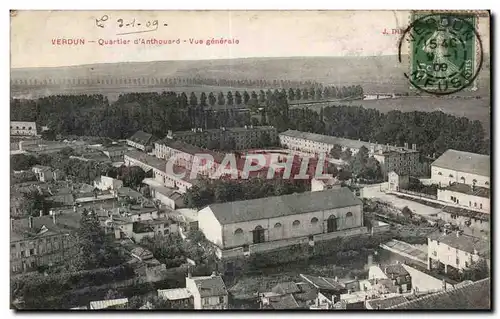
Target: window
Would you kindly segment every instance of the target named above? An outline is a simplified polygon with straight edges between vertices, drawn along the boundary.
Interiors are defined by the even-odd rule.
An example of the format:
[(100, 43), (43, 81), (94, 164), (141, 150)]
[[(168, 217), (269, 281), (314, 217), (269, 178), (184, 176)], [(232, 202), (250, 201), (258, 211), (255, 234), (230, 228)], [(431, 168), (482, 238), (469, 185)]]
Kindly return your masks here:
[(235, 230), (235, 235), (241, 235), (243, 232), (244, 231), (240, 228), (239, 228)]
[(480, 209), (484, 208), (482, 207), (482, 203), (480, 203)]
[(318, 218), (314, 217), (311, 219), (311, 224), (316, 224), (318, 222)]
[(453, 178), (453, 175), (451, 174), (448, 175), (450, 176), (448, 177)]
[(438, 175), (442, 175), (442, 173), (440, 172), (438, 172)]
[(346, 218), (352, 218), (353, 216), (352, 212), (348, 212), (346, 215)]
[(298, 227), (300, 225), (300, 221), (299, 220), (295, 220), (292, 225), (295, 227)]
[(209, 298), (203, 298), (203, 304), (205, 305), (209, 305)]
[(474, 206), (475, 207), (477, 207), (477, 203), (475, 201)]
[(169, 233), (169, 229), (164, 229), (164, 235), (170, 234)]
[(485, 185), (489, 185), (489, 182), (487, 181), (486, 180)]
[(469, 208), (471, 205), (471, 201), (469, 201)]
[(26, 257), (25, 251), (23, 251), (25, 250), (21, 251), (21, 256), (22, 258)]
[(35, 250), (36, 249), (32, 248), (30, 250), (30, 256), (33, 255), (35, 255)]
[(274, 228), (281, 228), (282, 227), (281, 223), (276, 223), (274, 226)]
[(222, 303), (220, 304), (224, 303), (224, 296), (220, 296), (219, 299), (219, 303)]
[(456, 264), (459, 265), (459, 258), (456, 258)]

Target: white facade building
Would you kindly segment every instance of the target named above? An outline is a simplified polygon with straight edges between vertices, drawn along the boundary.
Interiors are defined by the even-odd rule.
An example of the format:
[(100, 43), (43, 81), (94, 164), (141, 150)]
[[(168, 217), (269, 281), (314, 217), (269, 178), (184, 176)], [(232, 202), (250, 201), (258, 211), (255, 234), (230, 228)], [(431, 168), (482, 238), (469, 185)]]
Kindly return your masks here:
[(431, 164), (431, 179), (433, 183), (444, 187), (456, 183), (460, 183), (468, 185), (473, 185), (488, 188), (490, 187), (490, 156), (460, 151), (449, 149)]

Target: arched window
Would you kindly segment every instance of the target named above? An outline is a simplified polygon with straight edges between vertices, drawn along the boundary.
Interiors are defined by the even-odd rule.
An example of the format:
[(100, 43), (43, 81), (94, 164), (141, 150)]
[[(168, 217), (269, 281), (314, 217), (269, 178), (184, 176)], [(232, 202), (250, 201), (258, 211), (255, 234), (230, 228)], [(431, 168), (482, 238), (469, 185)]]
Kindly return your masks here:
[(282, 227), (281, 222), (280, 224), (279, 222), (275, 224), (274, 227), (275, 228), (281, 228)]
[(299, 220), (295, 220), (292, 225), (295, 227), (296, 227), (300, 225), (300, 221)]
[(348, 212), (346, 215), (346, 218), (352, 218), (353, 216), (352, 212)]
[(465, 181), (465, 176), (464, 178), (462, 175), (461, 180)]
[(453, 175), (451, 174), (448, 175), (450, 176), (448, 177), (453, 178)]
[(311, 219), (311, 224), (315, 224), (318, 223), (318, 218), (314, 217)]
[(477, 180), (475, 179), (473, 179), (473, 183), (476, 184), (477, 182)]
[(255, 230), (263, 230), (263, 227), (259, 225), (255, 227)]
[(240, 235), (244, 232), (243, 231), (241, 228), (237, 228), (239, 229), (236, 229), (234, 233), (236, 234), (234, 235)]
[(438, 175), (442, 175), (442, 173), (440, 172), (438, 172)]
[(485, 185), (489, 185), (489, 182), (487, 181), (486, 180)]

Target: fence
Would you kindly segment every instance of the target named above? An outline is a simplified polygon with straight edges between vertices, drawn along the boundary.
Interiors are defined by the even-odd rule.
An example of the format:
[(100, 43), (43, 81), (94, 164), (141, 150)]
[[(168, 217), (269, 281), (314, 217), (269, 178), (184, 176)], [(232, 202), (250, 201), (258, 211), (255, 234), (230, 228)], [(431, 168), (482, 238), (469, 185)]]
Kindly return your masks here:
[(401, 189), (397, 192), (401, 193), (406, 194), (423, 198), (427, 198), (435, 200), (437, 200), (437, 195), (433, 195), (422, 193), (407, 190), (403, 189)]

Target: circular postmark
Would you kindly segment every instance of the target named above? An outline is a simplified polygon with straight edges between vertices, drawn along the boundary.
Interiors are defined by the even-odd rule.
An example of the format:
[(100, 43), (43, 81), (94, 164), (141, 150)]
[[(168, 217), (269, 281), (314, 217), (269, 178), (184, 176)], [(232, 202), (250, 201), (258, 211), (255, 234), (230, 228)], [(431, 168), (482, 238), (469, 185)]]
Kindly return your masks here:
[(402, 45), (407, 42), (409, 46), (410, 71), (404, 74), (414, 88), (435, 95), (445, 95), (457, 92), (471, 86), (474, 82), (482, 65), (482, 44), (478, 33), (474, 26), (476, 17), (472, 14), (468, 15), (449, 13), (435, 13), (418, 16), (414, 15), (415, 19), (403, 33), (398, 46), (399, 62), (402, 63)]

